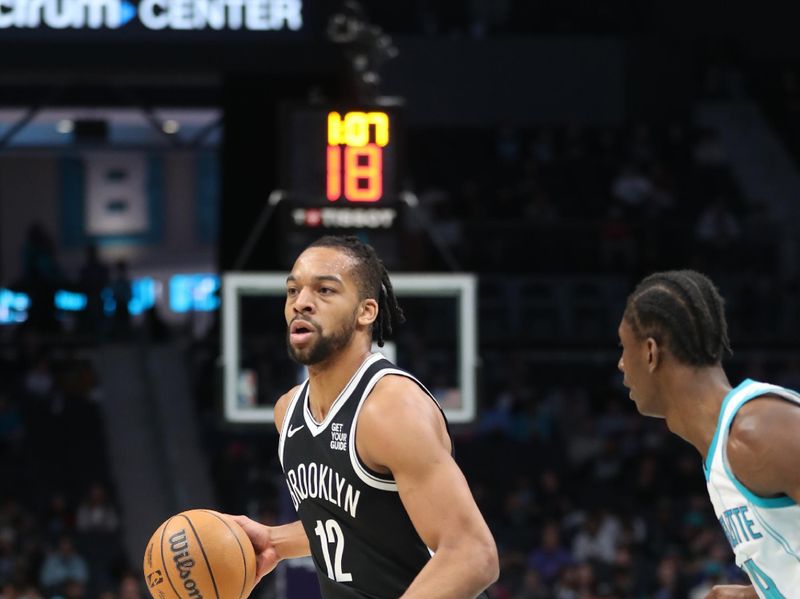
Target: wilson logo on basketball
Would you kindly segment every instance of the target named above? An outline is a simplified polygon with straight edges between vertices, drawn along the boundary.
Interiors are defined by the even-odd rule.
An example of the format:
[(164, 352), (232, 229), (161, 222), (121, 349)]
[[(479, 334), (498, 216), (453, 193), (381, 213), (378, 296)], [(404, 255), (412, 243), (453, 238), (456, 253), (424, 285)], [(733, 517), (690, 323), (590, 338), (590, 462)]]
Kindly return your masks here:
[(173, 554), (173, 558), (179, 573), (180, 577), (183, 581), (183, 585), (189, 596), (198, 599), (202, 599), (202, 595), (195, 581), (191, 576), (191, 570), (195, 566), (195, 562), (189, 554), (187, 540), (185, 530), (182, 529), (169, 537), (170, 548)]

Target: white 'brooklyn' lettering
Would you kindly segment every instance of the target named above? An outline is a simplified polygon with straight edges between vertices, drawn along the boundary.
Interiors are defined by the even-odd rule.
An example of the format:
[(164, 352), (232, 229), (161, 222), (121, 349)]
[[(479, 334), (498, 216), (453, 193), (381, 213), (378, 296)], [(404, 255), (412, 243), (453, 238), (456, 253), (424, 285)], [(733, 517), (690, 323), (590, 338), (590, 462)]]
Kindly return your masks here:
[(313, 463), (309, 464), (299, 464), (295, 469), (291, 469), (286, 472), (286, 482), (296, 511), (302, 501), (308, 498), (315, 499), (323, 499), (338, 506), (355, 518), (360, 497), (360, 490), (357, 490), (342, 477), (330, 467), (322, 464)]

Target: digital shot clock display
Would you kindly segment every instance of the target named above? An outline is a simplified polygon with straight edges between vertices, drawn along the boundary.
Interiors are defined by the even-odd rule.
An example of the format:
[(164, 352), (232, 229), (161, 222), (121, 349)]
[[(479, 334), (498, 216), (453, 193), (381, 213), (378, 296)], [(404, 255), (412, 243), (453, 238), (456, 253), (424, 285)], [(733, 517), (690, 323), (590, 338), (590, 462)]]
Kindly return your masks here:
[(400, 109), (396, 107), (365, 106), (347, 107), (294, 107), (283, 111), (282, 184), (290, 199), (305, 206), (378, 206), (396, 201), (400, 170), (398, 149), (402, 140), (401, 118)]

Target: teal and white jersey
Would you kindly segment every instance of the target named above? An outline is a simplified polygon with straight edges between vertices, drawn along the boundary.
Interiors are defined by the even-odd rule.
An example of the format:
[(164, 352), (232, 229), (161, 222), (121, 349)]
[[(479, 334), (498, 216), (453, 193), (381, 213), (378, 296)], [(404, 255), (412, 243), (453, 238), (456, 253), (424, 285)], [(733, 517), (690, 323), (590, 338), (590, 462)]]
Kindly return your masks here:
[(729, 431), (736, 413), (746, 402), (766, 394), (779, 396), (800, 406), (800, 395), (782, 387), (746, 379), (725, 397), (721, 409), (717, 428), (704, 465), (708, 491), (717, 517), (734, 551), (737, 565), (747, 572), (761, 599), (791, 599), (799, 596), (800, 588), (800, 507), (788, 496), (766, 498), (757, 496), (736, 479), (729, 466), (726, 449)]

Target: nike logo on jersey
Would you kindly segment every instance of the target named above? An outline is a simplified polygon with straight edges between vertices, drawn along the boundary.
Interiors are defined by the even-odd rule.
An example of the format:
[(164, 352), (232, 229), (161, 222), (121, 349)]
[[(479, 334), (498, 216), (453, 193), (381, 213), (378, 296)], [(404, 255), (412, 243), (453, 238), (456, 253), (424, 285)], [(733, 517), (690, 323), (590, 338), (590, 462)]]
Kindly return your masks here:
[(293, 435), (299, 431), (304, 428), (304, 424), (294, 428), (290, 425), (288, 430), (287, 433), (287, 437), (291, 438)]

